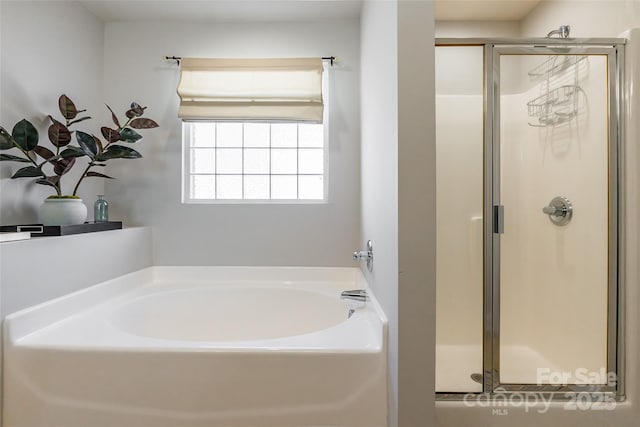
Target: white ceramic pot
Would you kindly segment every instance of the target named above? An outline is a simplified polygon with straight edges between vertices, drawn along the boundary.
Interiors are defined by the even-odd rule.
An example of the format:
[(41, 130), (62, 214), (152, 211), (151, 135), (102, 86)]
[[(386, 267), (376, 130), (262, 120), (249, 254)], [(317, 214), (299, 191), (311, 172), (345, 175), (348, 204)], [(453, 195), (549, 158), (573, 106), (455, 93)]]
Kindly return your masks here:
[(81, 224), (85, 222), (87, 217), (87, 208), (81, 199), (45, 199), (44, 203), (41, 205), (39, 213), (39, 221), (44, 225), (66, 225)]

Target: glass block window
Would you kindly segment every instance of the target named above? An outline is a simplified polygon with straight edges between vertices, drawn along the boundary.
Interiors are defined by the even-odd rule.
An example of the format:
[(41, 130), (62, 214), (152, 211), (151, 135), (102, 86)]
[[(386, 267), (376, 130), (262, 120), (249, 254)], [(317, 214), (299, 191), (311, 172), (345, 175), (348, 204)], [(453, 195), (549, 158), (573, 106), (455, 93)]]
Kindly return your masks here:
[(288, 201), (326, 201), (326, 174), (327, 166), (325, 134), (326, 120), (325, 124), (268, 122), (183, 122), (184, 171), (183, 198), (184, 203), (233, 202)]

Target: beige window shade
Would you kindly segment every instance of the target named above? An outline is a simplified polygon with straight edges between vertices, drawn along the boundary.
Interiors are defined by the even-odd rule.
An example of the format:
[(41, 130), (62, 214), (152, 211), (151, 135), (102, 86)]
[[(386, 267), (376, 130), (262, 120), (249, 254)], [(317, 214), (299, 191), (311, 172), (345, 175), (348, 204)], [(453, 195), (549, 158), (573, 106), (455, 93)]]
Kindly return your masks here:
[(182, 58), (181, 67), (181, 77), (177, 89), (180, 100), (179, 116), (184, 120), (281, 120), (322, 122), (323, 116), (322, 81), (323, 64), (321, 58), (263, 59), (216, 59)]

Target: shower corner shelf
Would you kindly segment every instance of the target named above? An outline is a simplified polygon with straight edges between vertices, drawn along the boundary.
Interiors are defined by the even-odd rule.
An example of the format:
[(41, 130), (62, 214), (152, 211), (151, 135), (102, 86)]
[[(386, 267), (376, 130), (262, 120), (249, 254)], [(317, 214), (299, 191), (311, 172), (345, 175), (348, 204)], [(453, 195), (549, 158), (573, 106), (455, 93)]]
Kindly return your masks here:
[(578, 64), (587, 58), (586, 54), (578, 56), (574, 55), (564, 55), (560, 61), (558, 55), (555, 55), (548, 58), (548, 59), (532, 69), (528, 73), (530, 81), (534, 82), (549, 78), (554, 76), (573, 66)]

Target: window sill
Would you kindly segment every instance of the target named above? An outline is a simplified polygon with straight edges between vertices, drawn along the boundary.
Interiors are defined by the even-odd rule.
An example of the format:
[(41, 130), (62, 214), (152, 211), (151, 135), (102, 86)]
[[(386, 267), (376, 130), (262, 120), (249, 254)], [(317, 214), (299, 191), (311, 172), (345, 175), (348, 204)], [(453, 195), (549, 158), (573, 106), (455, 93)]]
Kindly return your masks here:
[(243, 199), (222, 199), (220, 200), (183, 200), (181, 204), (196, 205), (320, 205), (329, 204), (329, 200), (263, 200), (257, 199), (253, 200)]

